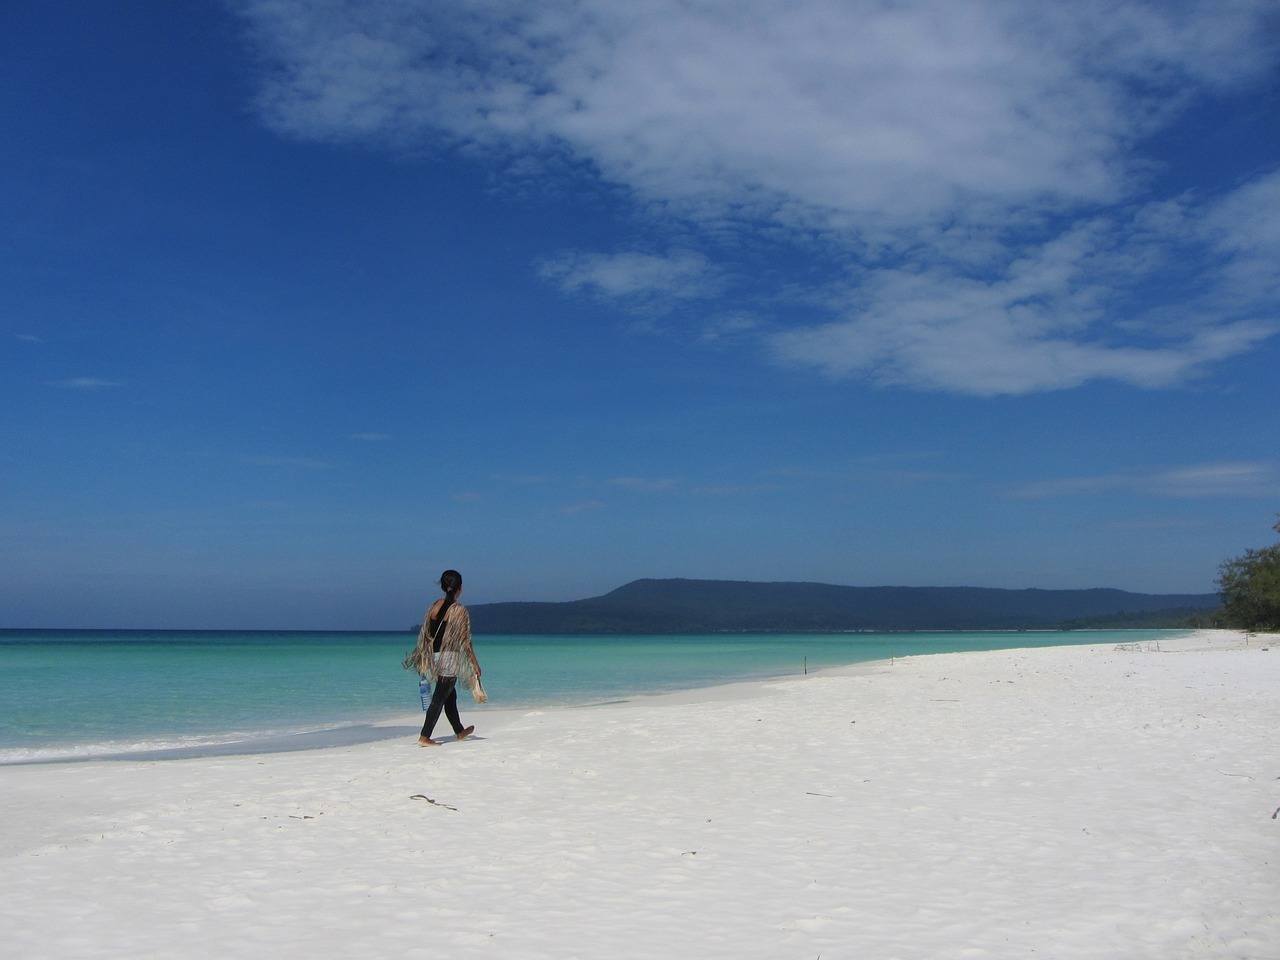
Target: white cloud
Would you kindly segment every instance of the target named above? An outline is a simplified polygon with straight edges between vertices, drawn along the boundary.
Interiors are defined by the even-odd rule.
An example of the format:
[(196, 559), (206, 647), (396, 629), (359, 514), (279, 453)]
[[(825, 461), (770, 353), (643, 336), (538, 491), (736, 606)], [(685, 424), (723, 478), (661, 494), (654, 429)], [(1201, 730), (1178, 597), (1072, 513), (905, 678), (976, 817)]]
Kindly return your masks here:
[(1212, 240), (1225, 262), (1223, 291), (1233, 305), (1250, 305), (1266, 299), (1280, 314), (1280, 304), (1275, 302), (1280, 296), (1280, 169), (1242, 186), (1214, 203), (1205, 216), (1202, 229)]
[(668, 478), (651, 478), (631, 476), (610, 477), (609, 483), (620, 488), (634, 492), (648, 493), (667, 492), (676, 488), (678, 481)]
[(1209, 496), (1274, 496), (1280, 493), (1280, 473), (1273, 464), (1261, 462), (1230, 462), (1205, 464), (1168, 470), (1152, 478), (1151, 488), (1156, 492), (1168, 496), (1192, 497)]
[(40, 337), (32, 334), (22, 333), (12, 335), (18, 340), (22, 342), (37, 344), (38, 343), (42, 343), (45, 341)]
[(123, 382), (95, 377), (76, 377), (54, 381), (49, 381), (47, 385), (66, 389), (85, 390), (93, 390), (123, 386)]
[(1175, 498), (1226, 497), (1272, 497), (1280, 495), (1280, 472), (1274, 464), (1256, 461), (1206, 463), (1154, 471), (1123, 472), (1099, 475), (1055, 479), (1028, 484), (1012, 492), (1015, 497), (1026, 499), (1034, 499), (1124, 491)]
[(714, 343), (737, 342), (748, 336), (756, 335), (761, 331), (764, 325), (758, 317), (747, 313), (730, 313), (705, 322), (699, 338), (703, 343)]
[[(726, 228), (819, 244), (828, 259), (849, 265), (848, 283), (815, 288), (812, 278), (771, 278), (775, 297), (822, 306), (818, 316), (735, 328), (701, 321), (703, 343), (750, 337), (781, 362), (884, 385), (988, 395), (1063, 389), (1102, 378), (1149, 388), (1176, 385), (1253, 346), (1276, 330), (1280, 173), (1262, 178), (1219, 200), (1185, 196), (1138, 204), (1150, 165), (1137, 148), (1202, 93), (1227, 91), (1266, 76), (1278, 52), (1272, 0), (1172, 3), (1155, 0), (1008, 3), (1003, 0), (795, 0), (654, 0), (634, 5), (598, 0), (548, 0), (535, 6), (506, 0), (238, 0), (265, 66), (257, 103), (265, 122), (285, 135), (312, 140), (366, 142), (405, 151), (456, 149), (530, 170), (590, 169), (681, 229), (682, 247), (666, 251), (567, 252), (540, 264), (540, 273), (563, 289), (643, 307), (727, 293), (729, 275), (696, 250), (698, 236), (724, 237)], [(718, 313), (755, 317), (768, 295), (717, 308)], [(1190, 296), (1169, 281), (1175, 265), (1199, 292)], [(1150, 302), (1152, 288), (1170, 290), (1164, 302)]]
[(1205, 521), (1196, 519), (1182, 518), (1160, 518), (1140, 518), (1110, 521), (1106, 524), (1107, 528), (1118, 530), (1141, 531), (1160, 531), (1186, 529), (1191, 529), (1205, 526)]
[(657, 0), (635, 5), (596, 0), (551, 0), (535, 5), (488, 0), (440, 4), (424, 0), (244, 0), (240, 5), (270, 69), (258, 99), (263, 115), (277, 130), (308, 139), (373, 140), (396, 145), (467, 144), (519, 154), (551, 149), (588, 161), (607, 179), (652, 200), (718, 214), (744, 208), (890, 230), (952, 215), (995, 217), (1023, 204), (1113, 198), (1129, 173), (1123, 153), (1193, 87), (1229, 84), (1268, 67), (1269, 33), (1259, 27), (1269, 3), (1055, 3), (803, 0), (783, 5), (765, 0)]
[(669, 299), (687, 299), (705, 296), (717, 288), (717, 279), (706, 258), (694, 251), (679, 250), (660, 255), (632, 251), (610, 254), (569, 251), (539, 264), (539, 273), (568, 292), (584, 292), (606, 297), (641, 302)]
[(385, 433), (377, 432), (359, 432), (350, 434), (348, 439), (364, 442), (380, 442), (390, 439), (390, 435)]
[[(779, 360), (816, 368), (831, 376), (861, 376), (882, 384), (983, 395), (1016, 394), (1073, 387), (1094, 379), (1116, 380), (1142, 387), (1165, 387), (1184, 382), (1215, 362), (1245, 352), (1280, 329), (1280, 307), (1273, 296), (1280, 248), (1272, 224), (1280, 219), (1280, 174), (1274, 174), (1211, 203), (1153, 203), (1113, 218), (1098, 217), (1077, 222), (1037, 247), (1020, 249), (996, 269), (936, 261), (926, 266), (861, 270), (856, 281), (829, 296), (829, 308), (844, 315), (832, 321), (773, 334), (769, 344)], [(1172, 292), (1154, 311), (1146, 288), (1164, 285)], [(1190, 273), (1199, 293), (1183, 292)], [(1236, 216), (1240, 206), (1248, 205), (1248, 216)]]

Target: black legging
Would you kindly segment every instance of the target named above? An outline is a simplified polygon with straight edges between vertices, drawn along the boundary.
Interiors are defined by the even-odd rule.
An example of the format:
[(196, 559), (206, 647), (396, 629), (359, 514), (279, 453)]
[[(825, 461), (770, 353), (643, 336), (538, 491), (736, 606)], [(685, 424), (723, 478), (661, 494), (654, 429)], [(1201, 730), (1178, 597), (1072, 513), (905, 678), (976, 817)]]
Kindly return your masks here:
[(437, 722), (442, 708), (455, 733), (460, 734), (464, 728), (458, 712), (456, 686), (457, 677), (440, 676), (437, 680), (421, 733), (421, 737), (430, 738)]

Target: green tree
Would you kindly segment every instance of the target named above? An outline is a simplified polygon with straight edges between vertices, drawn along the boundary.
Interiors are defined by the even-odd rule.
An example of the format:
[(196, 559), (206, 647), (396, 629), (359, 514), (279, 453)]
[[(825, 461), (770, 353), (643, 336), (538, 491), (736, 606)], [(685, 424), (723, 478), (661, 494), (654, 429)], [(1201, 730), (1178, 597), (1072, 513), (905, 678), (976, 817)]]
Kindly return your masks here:
[[(1268, 547), (1248, 550), (1243, 555), (1228, 560), (1221, 565), (1218, 580), (1225, 615), (1229, 625), (1247, 629), (1280, 630), (1280, 543)], [(1272, 528), (1280, 534), (1280, 519)]]

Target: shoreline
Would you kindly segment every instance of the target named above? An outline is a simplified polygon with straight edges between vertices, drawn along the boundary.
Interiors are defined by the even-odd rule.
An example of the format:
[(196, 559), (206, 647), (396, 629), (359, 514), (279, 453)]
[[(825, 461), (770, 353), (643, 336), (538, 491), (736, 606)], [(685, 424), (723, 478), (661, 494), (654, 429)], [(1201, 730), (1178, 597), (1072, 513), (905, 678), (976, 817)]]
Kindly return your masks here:
[[(363, 720), (319, 729), (141, 750), (128, 748), (100, 753), (12, 760), (0, 759), (0, 770), (37, 766), (129, 762), (163, 762), (219, 757), (258, 756), (327, 750), (406, 737), (416, 737), (422, 722), (419, 713), (399, 713), (393, 717)], [(477, 711), (468, 694), (460, 707), (470, 715), (482, 717), (487, 728), (491, 720), (500, 724), (517, 716), (533, 712), (588, 710), (631, 703), (658, 701), (689, 696), (701, 700), (700, 694), (796, 678), (806, 674), (774, 674), (770, 673), (675, 689), (639, 691), (622, 698), (576, 702), (554, 702), (510, 707), (496, 706)], [(891, 661), (881, 659), (812, 668), (807, 674), (814, 677), (823, 671), (848, 670)], [(912, 656), (937, 656), (945, 654), (912, 654)]]
[(274, 755), (19, 766), (1, 769), (7, 813), (0, 821), (0, 949), (8, 955), (86, 958), (351, 955), (554, 958), (700, 956), (770, 960), (781, 957), (1023, 960), (1034, 951), (1064, 960), (1092, 958), (1271, 957), (1280, 943), (1280, 819), (1280, 773), (1272, 746), (1280, 714), (1280, 647), (1230, 631), (1202, 631), (1150, 645), (1074, 645), (921, 655), (828, 668), (808, 676), (738, 682), (579, 708), (514, 711), (467, 742), (427, 749), (393, 740)]
[[(348, 721), (284, 731), (262, 730), (244, 735), (231, 732), (188, 735), (194, 743), (182, 743), (183, 736), (166, 739), (161, 734), (146, 747), (137, 745), (146, 742), (89, 744), (90, 752), (69, 752), (21, 758), (0, 757), (0, 768), (104, 762), (188, 760), (207, 757), (268, 755), (335, 748), (411, 736), (421, 725), (421, 713), (399, 712), (354, 718)], [(482, 717), (485, 723), (530, 710), (587, 709), (612, 703), (638, 701), (737, 685), (768, 682), (875, 664), (908, 657), (946, 655), (947, 650), (816, 666), (803, 673), (762, 672), (692, 686), (634, 691), (621, 699), (547, 702), (506, 707), (499, 704), (476, 711), (475, 706), (464, 693), (462, 708)], [(1063, 631), (1041, 630), (911, 631), (918, 634), (952, 634), (1135, 633), (1150, 634), (1160, 632), (1165, 628)], [(1175, 638), (1194, 633), (1233, 633), (1238, 632), (1168, 628)], [(49, 751), (74, 751), (75, 745), (51, 745)], [(999, 649), (1043, 649), (1040, 645)], [(829, 631), (809, 636), (837, 635)], [(1051, 646), (1073, 646), (1082, 644), (1069, 643)], [(865, 631), (844, 631), (853, 634)]]

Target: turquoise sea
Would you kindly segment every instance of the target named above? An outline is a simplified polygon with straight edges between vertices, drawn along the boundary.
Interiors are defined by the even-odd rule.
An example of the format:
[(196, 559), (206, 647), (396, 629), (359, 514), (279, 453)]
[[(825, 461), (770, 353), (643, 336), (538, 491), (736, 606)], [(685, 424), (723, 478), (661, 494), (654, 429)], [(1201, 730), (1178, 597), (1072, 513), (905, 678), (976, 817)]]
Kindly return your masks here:
[[(262, 750), (385, 737), (386, 731), (370, 731), (366, 724), (420, 714), (416, 677), (399, 666), (415, 637), (407, 633), (99, 631), (4, 631), (0, 631), (0, 763), (144, 754), (159, 757), (213, 750), (232, 741), (254, 740)], [(1049, 645), (1130, 642), (1172, 635), (1185, 631), (1130, 630), (1122, 631), (756, 635), (734, 634), (655, 636), (478, 636), (475, 641), (491, 703), (479, 708), (463, 696), (464, 718), (494, 708), (577, 705), (753, 678), (799, 674), (822, 667), (907, 655)]]

